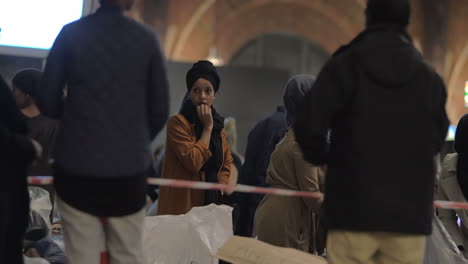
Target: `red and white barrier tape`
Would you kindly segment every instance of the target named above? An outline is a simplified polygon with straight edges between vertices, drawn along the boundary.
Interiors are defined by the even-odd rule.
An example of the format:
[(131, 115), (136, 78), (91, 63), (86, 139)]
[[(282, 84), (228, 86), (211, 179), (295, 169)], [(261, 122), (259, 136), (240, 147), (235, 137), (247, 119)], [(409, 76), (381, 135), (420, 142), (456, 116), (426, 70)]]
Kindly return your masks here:
[[(224, 184), (220, 184), (204, 182), (197, 182), (191, 181), (177, 180), (154, 178), (148, 178), (148, 184), (155, 185), (172, 187), (179, 188), (184, 188), (206, 190), (217, 190), (225, 192), (241, 192), (245, 193), (268, 194), (284, 196), (301, 197), (305, 197), (319, 199), (323, 197), (323, 194), (318, 192), (315, 193), (311, 192), (305, 192), (281, 189), (273, 188), (266, 188), (243, 185), (239, 185), (233, 186)], [(28, 184), (43, 185), (53, 184), (53, 178), (48, 176), (38, 176), (34, 177), (28, 177)]]
[[(305, 192), (274, 188), (267, 188), (242, 185), (237, 185), (233, 186), (224, 184), (220, 184), (204, 182), (200, 182), (177, 180), (154, 178), (148, 178), (148, 184), (178, 188), (184, 188), (206, 190), (217, 190), (225, 192), (239, 192), (257, 194), (267, 194), (294, 197), (302, 197), (319, 199), (323, 198), (323, 194), (318, 192)], [(468, 203), (460, 202), (442, 201), (434, 201), (434, 205), (436, 208), (447, 209), (463, 209), (468, 210)], [(53, 178), (49, 176), (38, 176), (36, 177), (29, 177), (28, 180), (29, 184), (44, 185), (53, 184)]]
[(29, 184), (40, 185), (48, 185), (53, 184), (53, 177), (47, 176), (35, 176), (33, 177), (28, 177), (28, 182)]
[(463, 202), (442, 201), (438, 200), (434, 202), (434, 206), (437, 208), (444, 209), (461, 209), (468, 210), (468, 203), (464, 202)]

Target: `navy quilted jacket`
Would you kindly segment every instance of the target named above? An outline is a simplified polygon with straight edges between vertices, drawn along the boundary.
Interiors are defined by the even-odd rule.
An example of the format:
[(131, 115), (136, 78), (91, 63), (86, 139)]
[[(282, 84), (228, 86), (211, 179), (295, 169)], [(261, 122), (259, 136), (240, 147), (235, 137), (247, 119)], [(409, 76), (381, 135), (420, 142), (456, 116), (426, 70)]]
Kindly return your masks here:
[[(103, 6), (94, 14), (64, 26), (50, 51), (43, 79), (38, 95), (38, 103), (43, 113), (54, 118), (62, 117), (61, 127), (57, 138), (54, 157), (58, 166), (77, 175), (93, 175), (101, 177), (119, 177), (143, 172), (151, 166), (150, 143), (162, 128), (167, 120), (169, 108), (169, 92), (164, 59), (156, 35), (147, 27), (125, 16), (122, 10), (111, 6)], [(67, 99), (63, 101), (63, 91), (65, 84), (68, 89)]]

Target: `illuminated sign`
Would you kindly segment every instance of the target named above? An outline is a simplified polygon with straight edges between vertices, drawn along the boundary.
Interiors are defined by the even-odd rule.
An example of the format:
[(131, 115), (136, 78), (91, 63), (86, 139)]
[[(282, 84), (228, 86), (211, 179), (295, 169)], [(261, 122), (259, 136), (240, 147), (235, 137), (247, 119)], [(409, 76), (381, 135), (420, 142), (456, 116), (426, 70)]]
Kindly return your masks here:
[(466, 81), (464, 91), (464, 99), (465, 107), (468, 108), (468, 81)]

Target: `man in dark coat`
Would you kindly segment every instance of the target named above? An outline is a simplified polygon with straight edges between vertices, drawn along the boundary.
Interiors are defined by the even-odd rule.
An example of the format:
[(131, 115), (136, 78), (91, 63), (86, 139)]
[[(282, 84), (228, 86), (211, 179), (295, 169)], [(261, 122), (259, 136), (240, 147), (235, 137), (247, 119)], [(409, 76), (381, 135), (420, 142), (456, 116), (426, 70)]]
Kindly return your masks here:
[[(275, 112), (265, 119), (256, 124), (249, 134), (247, 146), (245, 154), (245, 160), (240, 173), (238, 183), (241, 184), (263, 187), (269, 187), (266, 183), (266, 172), (270, 161), (270, 157), (276, 145), (284, 135), (287, 129), (286, 112), (283, 106), (278, 106)], [(239, 194), (239, 214), (235, 229), (236, 235), (251, 237), (252, 235), (255, 212), (264, 195), (250, 194)]]
[[(433, 69), (424, 63), (421, 55), (414, 46), (406, 30), (409, 22), (410, 8), (408, 0), (369, 0), (367, 6), (367, 29), (348, 45), (337, 51), (321, 72), (316, 83), (308, 95), (295, 127), (295, 133), (306, 160), (315, 165), (328, 164), (324, 209), (327, 227), (330, 231), (327, 246), (330, 263), (390, 263), (422, 263), (425, 237), (431, 233), (431, 222), (433, 214), (434, 169), (433, 158), (440, 150), (448, 128), (448, 121), (445, 110), (446, 93), (443, 81)], [(327, 132), (331, 128), (331, 142), (327, 145)]]
[(17, 107), (11, 92), (1, 75), (0, 77), (0, 169), (1, 173), (0, 206), (0, 263), (17, 264), (23, 263), (22, 251), (23, 241), (23, 237), (28, 224), (29, 198), (27, 187), (27, 166), (34, 160), (40, 157), (42, 151), (38, 143), (27, 137), (27, 128), (25, 120)]
[[(152, 165), (151, 142), (165, 125), (169, 110), (169, 91), (164, 57), (156, 35), (150, 28), (126, 16), (125, 12), (133, 5), (134, 0), (101, 0), (101, 6), (96, 13), (65, 26), (58, 35), (48, 57), (37, 102), (42, 113), (51, 117), (62, 117), (54, 152), (55, 186), (58, 197), (58, 205), (62, 218), (67, 255), (72, 263), (96, 263), (109, 259), (111, 263), (139, 263), (143, 262), (141, 240), (144, 215), (146, 179)], [(67, 97), (63, 102), (63, 89), (68, 86)]]

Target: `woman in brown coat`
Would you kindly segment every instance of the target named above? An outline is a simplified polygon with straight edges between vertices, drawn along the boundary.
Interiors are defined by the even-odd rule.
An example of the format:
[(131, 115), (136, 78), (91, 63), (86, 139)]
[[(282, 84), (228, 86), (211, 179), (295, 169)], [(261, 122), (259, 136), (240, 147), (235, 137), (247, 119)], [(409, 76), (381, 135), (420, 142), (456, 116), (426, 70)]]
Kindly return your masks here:
[[(288, 81), (285, 91), (284, 100), (289, 128), (284, 137), (278, 144), (272, 155), (267, 172), (267, 182), (271, 187), (301, 191), (317, 192), (322, 191), (325, 181), (325, 170), (321, 167), (315, 167), (305, 161), (294, 134), (292, 127), (295, 121), (297, 107), (302, 101), (305, 94), (313, 84), (314, 78), (308, 75), (299, 75)], [(317, 227), (313, 213), (318, 213), (322, 201), (309, 198), (286, 197), (267, 195), (257, 208), (254, 223), (254, 235), (260, 240), (276, 246), (294, 248), (308, 252), (310, 249), (309, 244), (314, 242), (316, 234), (313, 229)]]
[[(220, 80), (215, 67), (208, 61), (198, 61), (187, 73), (186, 80), (189, 97), (185, 100), (180, 113), (169, 119), (167, 127), (166, 148), (165, 157), (162, 174), (162, 178), (171, 179), (210, 182), (228, 184), (232, 159), (224, 129), (224, 119), (218, 114), (213, 106), (215, 95), (219, 88)], [(163, 215), (168, 214), (175, 215), (187, 213), (193, 207), (207, 205), (213, 203), (219, 203), (223, 194), (215, 191), (207, 191), (166, 187), (161, 187), (158, 214)]]

